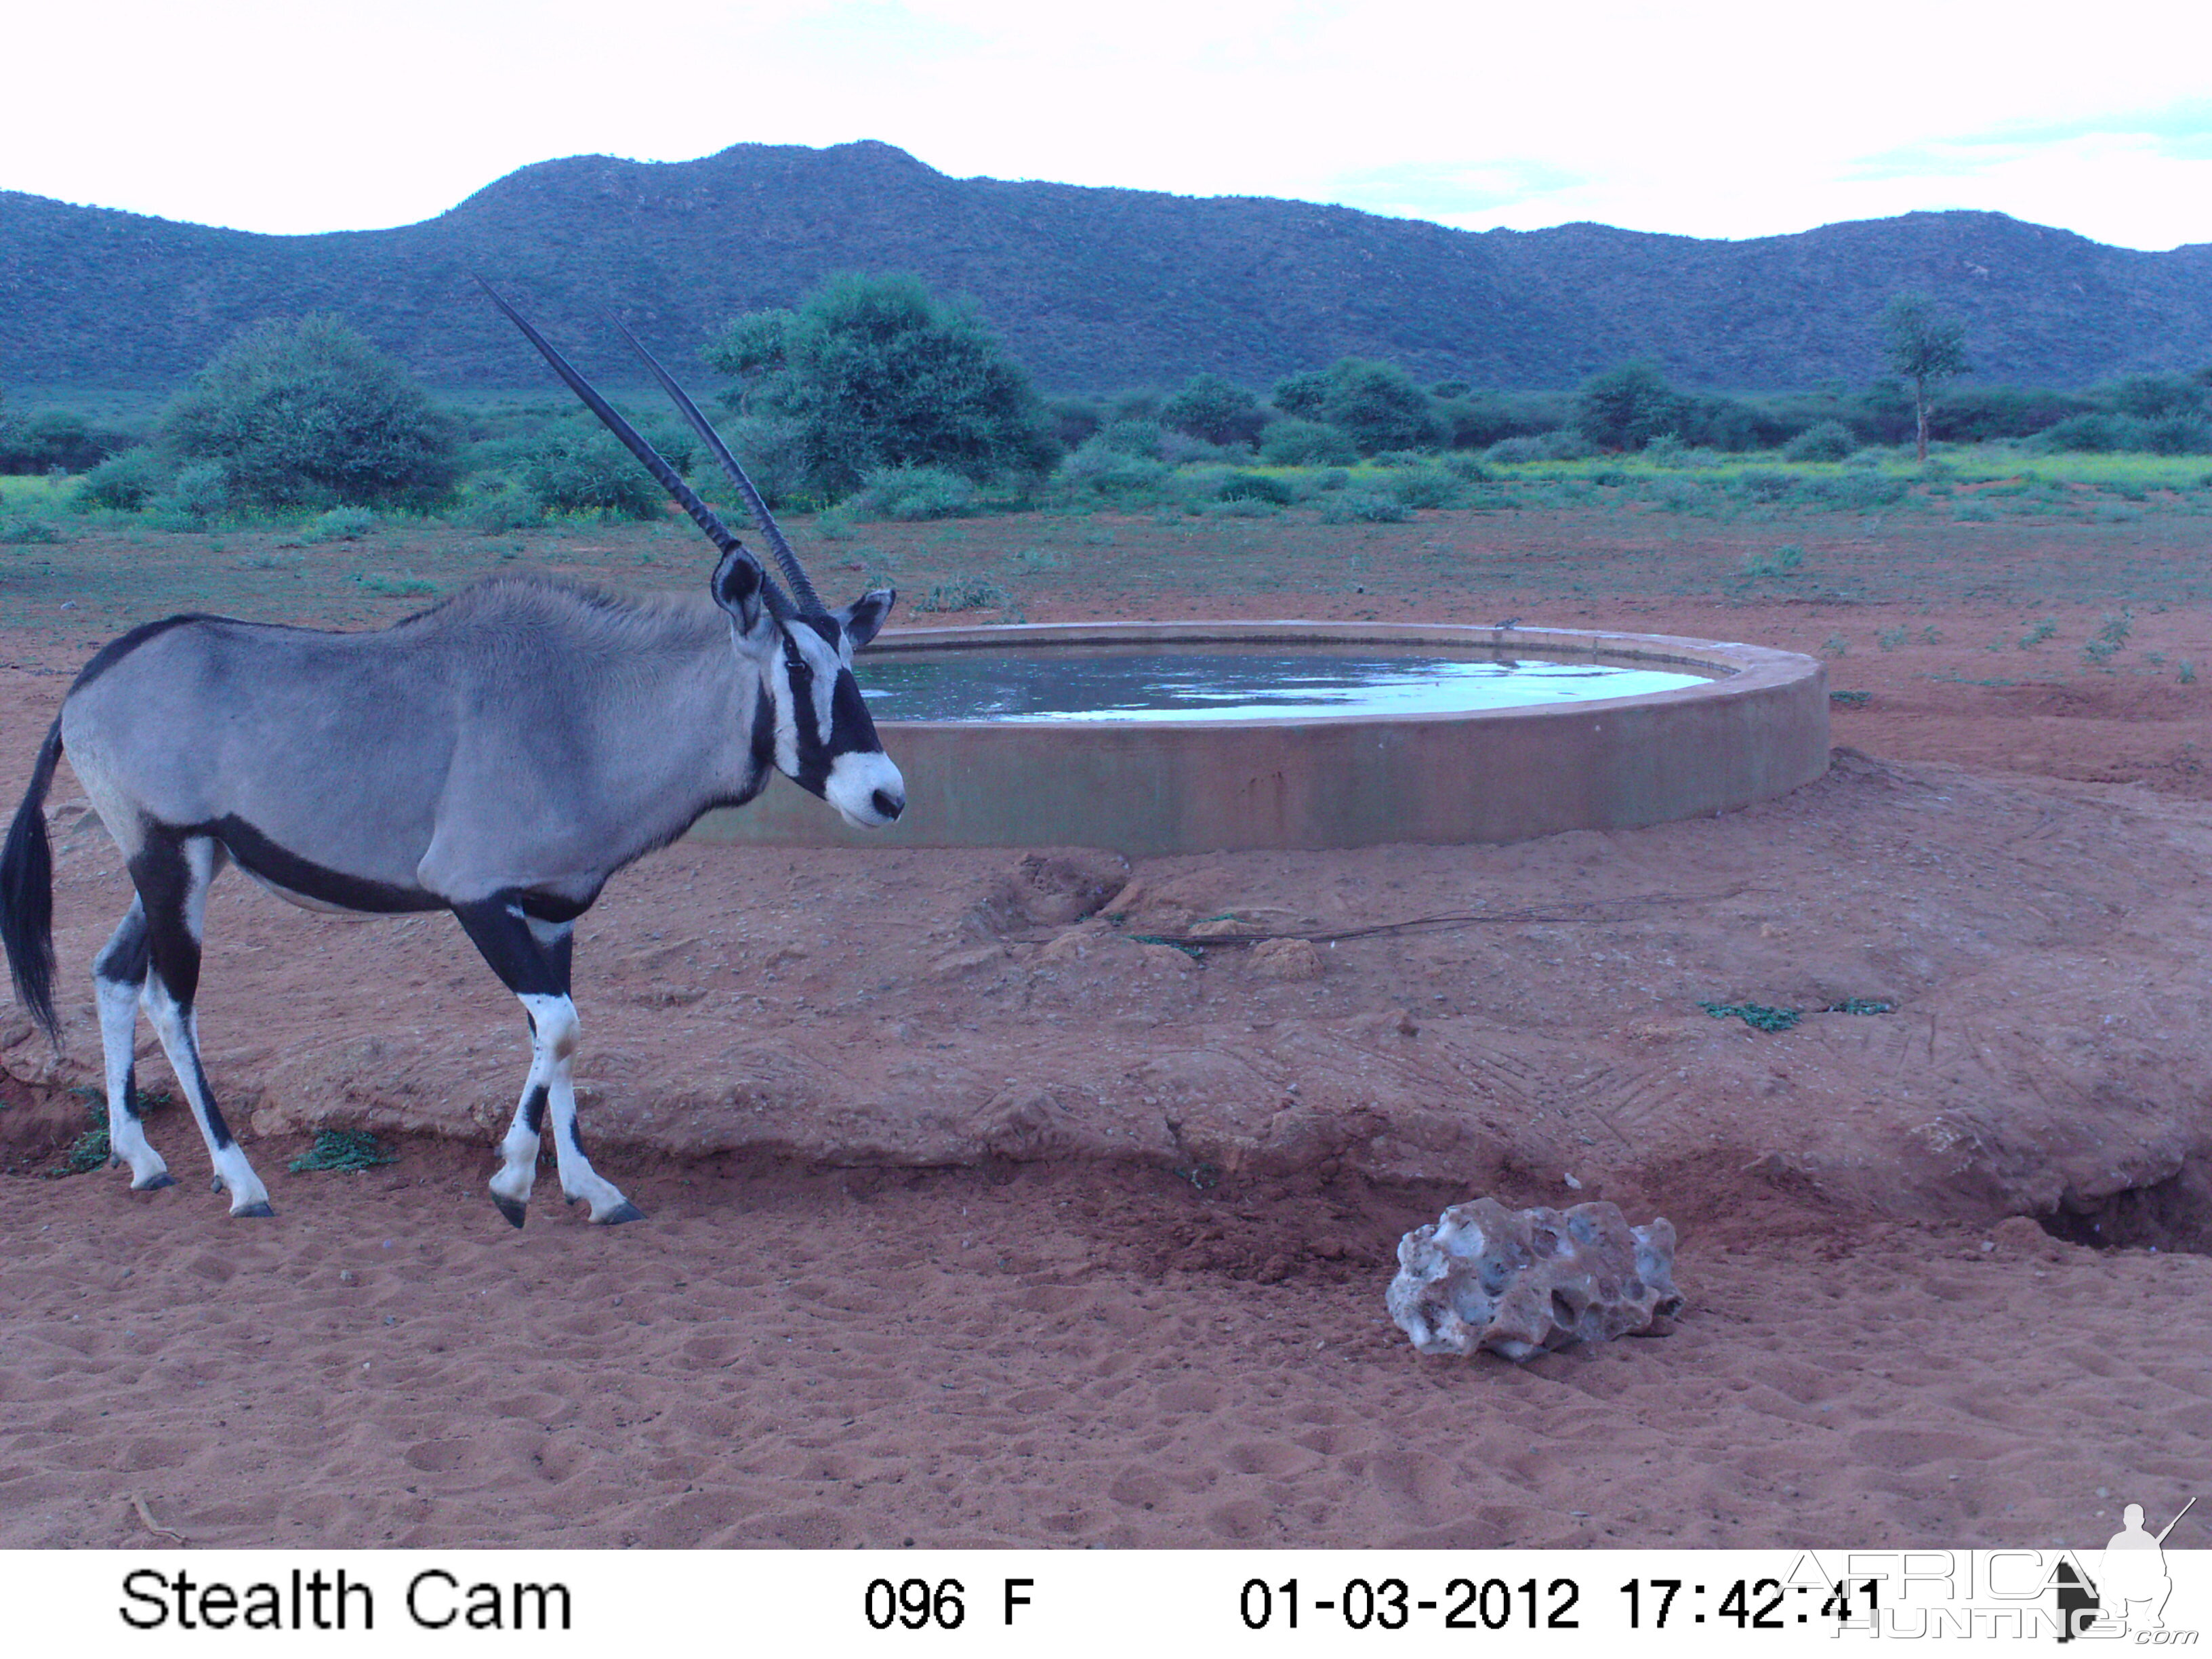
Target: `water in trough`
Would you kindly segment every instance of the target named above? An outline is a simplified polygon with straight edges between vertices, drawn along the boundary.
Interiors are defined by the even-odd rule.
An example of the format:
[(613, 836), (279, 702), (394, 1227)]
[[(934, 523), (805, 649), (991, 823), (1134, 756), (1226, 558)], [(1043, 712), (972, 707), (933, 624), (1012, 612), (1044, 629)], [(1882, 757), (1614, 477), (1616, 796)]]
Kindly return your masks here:
[(1457, 714), (1647, 695), (1702, 684), (1708, 676), (1591, 662), (1468, 656), (1380, 654), (1370, 651), (1088, 650), (1062, 648), (1047, 651), (961, 652), (908, 657), (861, 658), (857, 670), (875, 718), (881, 721), (1014, 722), (1309, 720), (1319, 717)]

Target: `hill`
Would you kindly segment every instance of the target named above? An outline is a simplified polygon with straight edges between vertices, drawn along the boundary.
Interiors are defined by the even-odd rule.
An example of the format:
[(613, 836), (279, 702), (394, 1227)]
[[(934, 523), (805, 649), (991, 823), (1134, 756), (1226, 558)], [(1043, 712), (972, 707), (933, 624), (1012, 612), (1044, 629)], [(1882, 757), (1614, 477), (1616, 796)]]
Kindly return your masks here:
[(614, 310), (689, 377), (707, 330), (738, 311), (787, 303), (834, 270), (914, 270), (939, 289), (969, 295), (1048, 390), (1080, 392), (1175, 383), (1204, 368), (1256, 386), (1347, 354), (1395, 359), (1425, 380), (1452, 377), (1498, 390), (1559, 386), (1633, 356), (1652, 358), (1683, 386), (1741, 389), (1801, 387), (1875, 372), (1875, 316), (1892, 292), (1923, 287), (1966, 316), (1978, 379), (2068, 386), (2130, 371), (2191, 369), (2212, 362), (2212, 244), (2148, 254), (1986, 212), (1922, 213), (1735, 242), (1636, 233), (1592, 224), (1480, 234), (1303, 203), (946, 177), (883, 143), (828, 148), (740, 145), (691, 162), (640, 163), (590, 155), (526, 166), (423, 223), (383, 230), (283, 237), (212, 228), (0, 191), (0, 383), (161, 387), (181, 381), (243, 325), (266, 315), (334, 310), (438, 386), (534, 386), (539, 370), (473, 289), (467, 273), (482, 270), (617, 384), (631, 382), (593, 313)]

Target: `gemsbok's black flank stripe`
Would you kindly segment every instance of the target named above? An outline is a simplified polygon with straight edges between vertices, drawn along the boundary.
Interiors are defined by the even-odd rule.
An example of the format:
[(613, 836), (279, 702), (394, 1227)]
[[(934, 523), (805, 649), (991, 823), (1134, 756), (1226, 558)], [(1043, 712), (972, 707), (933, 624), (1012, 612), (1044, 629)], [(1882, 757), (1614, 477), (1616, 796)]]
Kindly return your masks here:
[(665, 370), (653, 370), (741, 489), (799, 596), (795, 604), (675, 471), (518, 313), (493, 296), (545, 360), (708, 534), (720, 553), (704, 593), (637, 602), (538, 579), (495, 578), (384, 629), (348, 634), (188, 614), (136, 628), (93, 655), (65, 696), (0, 852), (0, 933), (20, 1000), (58, 1044), (64, 1030), (52, 996), (52, 859), (43, 806), (64, 754), (121, 852), (137, 895), (94, 964), (112, 1155), (140, 1193), (175, 1183), (142, 1122), (135, 1063), (137, 1020), (150, 1022), (193, 1115), (234, 1218), (270, 1216), (268, 1192), (217, 1104), (200, 1055), (196, 1012), (208, 891), (228, 862), (301, 904), (378, 915), (448, 910), (521, 1006), (531, 1036), (531, 1060), (489, 1189), (500, 1215), (522, 1227), (544, 1139), (551, 1137), (561, 1193), (603, 1226), (641, 1219), (638, 1208), (592, 1166), (578, 1129), (574, 1066), (581, 1030), (571, 994), (574, 927), (617, 871), (678, 838), (707, 811), (751, 799), (781, 769), (859, 826), (889, 823), (905, 810), (905, 783), (883, 750), (848, 665), (886, 618), (896, 596), (882, 589), (835, 613), (823, 605), (738, 463)]

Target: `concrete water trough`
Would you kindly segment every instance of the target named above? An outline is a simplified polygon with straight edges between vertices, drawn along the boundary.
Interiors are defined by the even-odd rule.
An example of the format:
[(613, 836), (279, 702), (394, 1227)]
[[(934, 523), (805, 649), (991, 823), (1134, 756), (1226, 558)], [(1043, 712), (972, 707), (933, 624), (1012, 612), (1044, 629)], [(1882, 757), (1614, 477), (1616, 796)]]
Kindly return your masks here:
[[(781, 776), (748, 807), (709, 814), (692, 832), (707, 840), (783, 846), (1092, 846), (1138, 856), (1220, 850), (1504, 842), (1575, 829), (1622, 830), (1729, 810), (1778, 796), (1821, 775), (1829, 763), (1828, 701), (1823, 665), (1808, 656), (1744, 644), (1577, 630), (1408, 624), (1265, 622), (1033, 625), (898, 630), (881, 635), (857, 665), (886, 749), (905, 774), (909, 809), (890, 829), (856, 831)], [(1254, 688), (1288, 663), (1294, 688), (1283, 696)], [(1389, 674), (1391, 659), (1407, 659), (1413, 672)]]

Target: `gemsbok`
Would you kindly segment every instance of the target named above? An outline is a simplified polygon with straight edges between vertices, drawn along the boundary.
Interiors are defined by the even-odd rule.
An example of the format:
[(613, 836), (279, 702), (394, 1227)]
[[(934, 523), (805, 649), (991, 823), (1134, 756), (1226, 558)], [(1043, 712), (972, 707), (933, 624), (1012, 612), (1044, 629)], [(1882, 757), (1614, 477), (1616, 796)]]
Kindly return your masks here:
[(720, 550), (707, 596), (629, 600), (532, 577), (492, 579), (380, 631), (334, 632), (182, 614), (139, 626), (95, 653), (66, 694), (0, 854), (0, 932), (19, 999), (54, 1041), (52, 860), (42, 804), (64, 752), (125, 860), (137, 896), (93, 968), (104, 1052), (111, 1163), (128, 1163), (134, 1191), (173, 1182), (140, 1123), (133, 1064), (137, 1011), (144, 1008), (197, 1121), (234, 1218), (271, 1215), (267, 1190), (224, 1122), (200, 1062), (194, 1013), (208, 890), (227, 860), (307, 908), (385, 914), (448, 909), (526, 1012), (533, 1056), (490, 1194), (507, 1221), (523, 1226), (549, 1110), (561, 1189), (599, 1224), (638, 1220), (641, 1212), (591, 1165), (579, 1141), (571, 1069), (579, 1024), (570, 997), (572, 927), (616, 871), (677, 839), (707, 811), (747, 802), (780, 770), (860, 827), (890, 823), (906, 806), (902, 777), (884, 752), (851, 667), (893, 607), (894, 592), (878, 589), (834, 613), (823, 605), (753, 484), (702, 413), (635, 337), (622, 330), (746, 501), (792, 591), (786, 592), (664, 459), (520, 314), (486, 285), (493, 301)]

